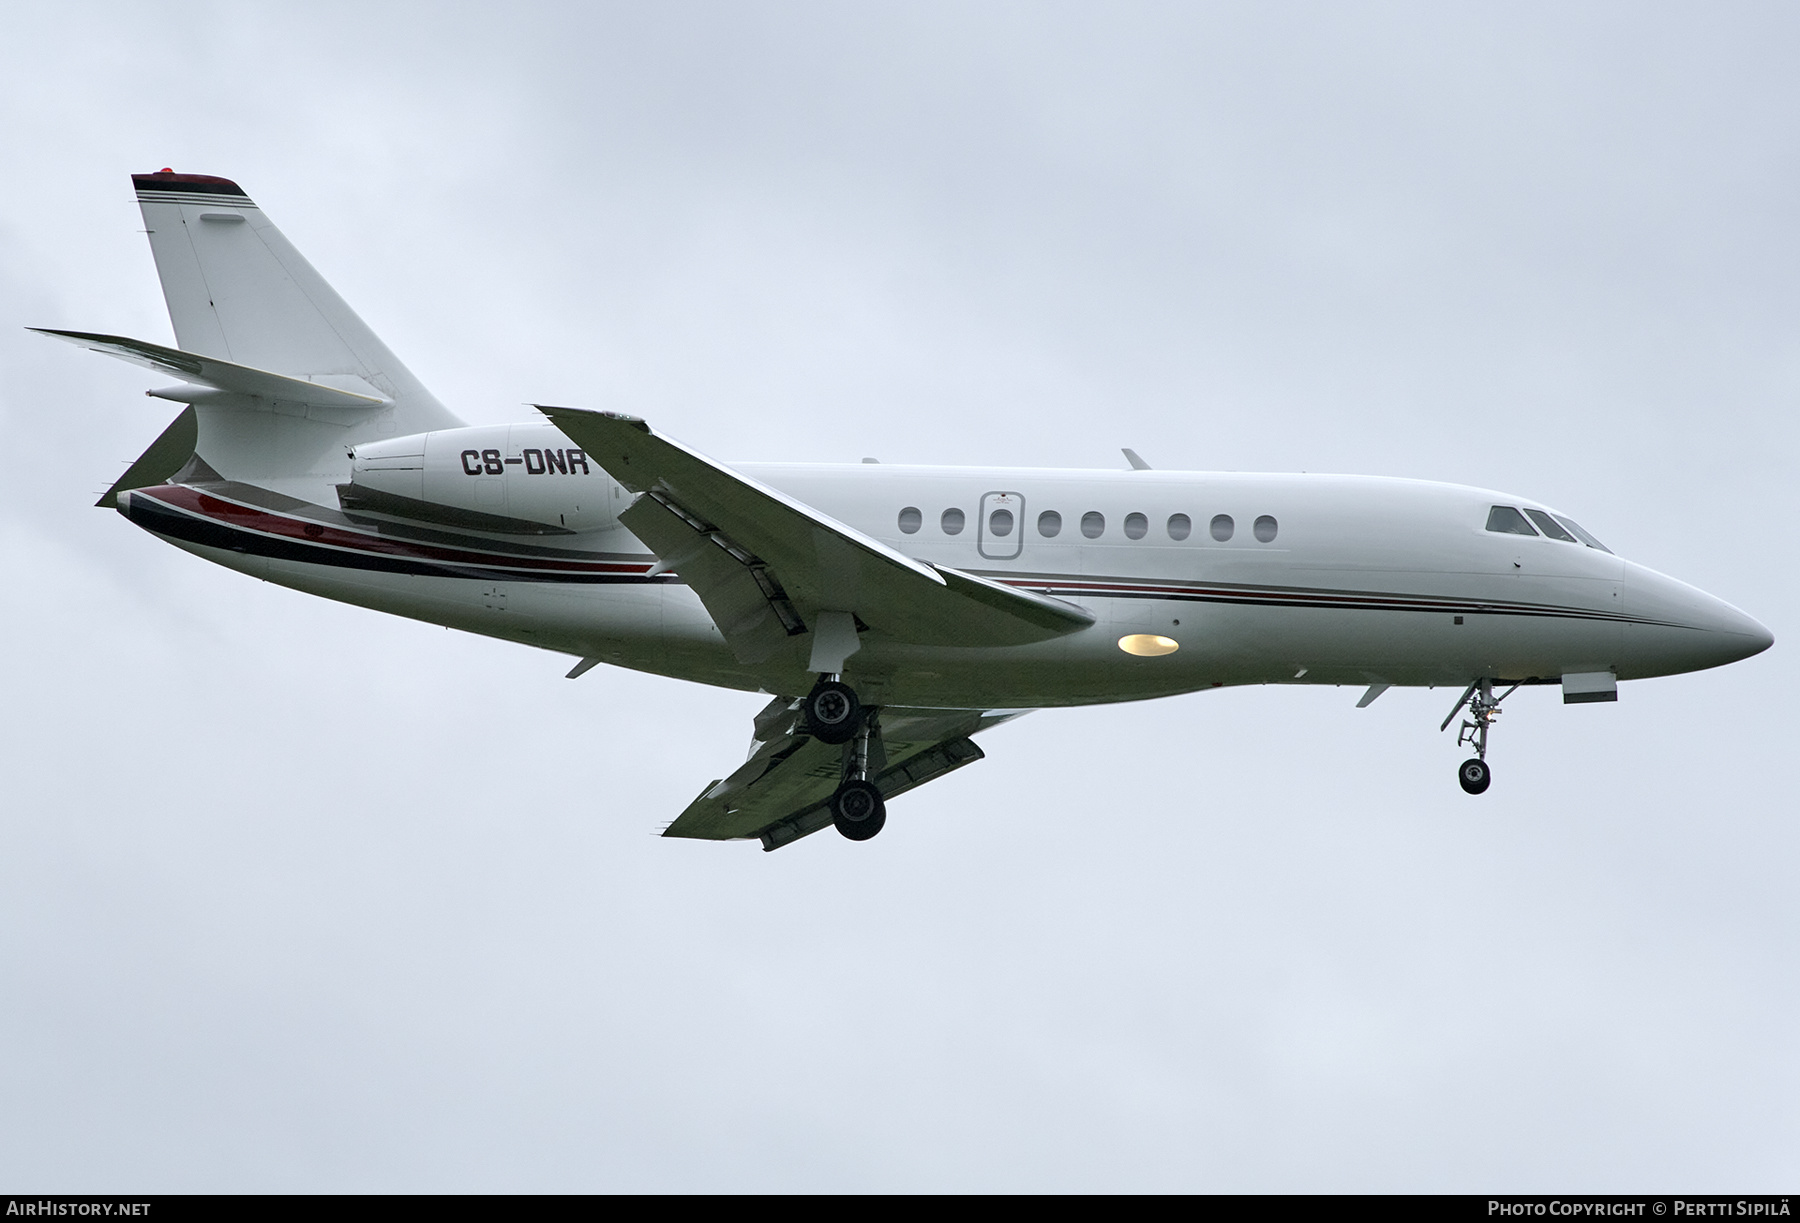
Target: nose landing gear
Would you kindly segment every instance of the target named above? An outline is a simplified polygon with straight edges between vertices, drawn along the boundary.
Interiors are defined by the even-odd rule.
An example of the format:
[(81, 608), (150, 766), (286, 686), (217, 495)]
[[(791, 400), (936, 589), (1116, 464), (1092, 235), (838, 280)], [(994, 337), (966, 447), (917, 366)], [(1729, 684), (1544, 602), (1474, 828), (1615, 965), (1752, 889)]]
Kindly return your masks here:
[(1477, 755), (1459, 765), (1458, 779), (1462, 789), (1468, 794), (1477, 795), (1486, 791), (1491, 783), (1491, 771), (1485, 760), (1489, 730), (1498, 716), (1500, 703), (1519, 686), (1515, 684), (1494, 697), (1492, 680), (1484, 678), (1472, 683), (1440, 726), (1440, 733), (1467, 707), (1470, 717), (1463, 721), (1459, 730), (1458, 746), (1473, 746)]

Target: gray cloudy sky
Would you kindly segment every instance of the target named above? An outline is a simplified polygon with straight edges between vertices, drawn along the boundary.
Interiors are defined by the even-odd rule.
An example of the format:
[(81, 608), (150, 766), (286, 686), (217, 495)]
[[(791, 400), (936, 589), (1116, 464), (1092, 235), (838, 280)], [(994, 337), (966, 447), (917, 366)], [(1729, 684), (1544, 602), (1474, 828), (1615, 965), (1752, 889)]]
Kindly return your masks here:
[[(17, 1190), (1788, 1189), (1800, 1168), (1800, 905), (1795, 898), (1796, 401), (1800, 399), (1800, 10), (1784, 4), (11, 4), (0, 43), (0, 347), (8, 695), (0, 714), (0, 1182)], [(1350, 689), (1268, 688), (1035, 716), (988, 736), (989, 761), (901, 800), (874, 844), (821, 835), (776, 854), (652, 835), (741, 753), (758, 699), (603, 668), (566, 684), (566, 660), (314, 600), (207, 566), (88, 505), (173, 415), (138, 372), (25, 334), (27, 324), (170, 336), (127, 175), (164, 166), (236, 178), (437, 393), (473, 423), (529, 418), (528, 400), (628, 409), (719, 457), (1119, 466), (1121, 444), (1163, 467), (1375, 472), (1500, 486), (1564, 507), (1621, 552), (1734, 601), (1774, 629), (1775, 650), (1727, 670), (1627, 685), (1617, 706), (1563, 708), (1551, 689), (1516, 696), (1496, 736), (1494, 790), (1477, 802), (1456, 789), (1445, 692), (1396, 691), (1361, 712)]]

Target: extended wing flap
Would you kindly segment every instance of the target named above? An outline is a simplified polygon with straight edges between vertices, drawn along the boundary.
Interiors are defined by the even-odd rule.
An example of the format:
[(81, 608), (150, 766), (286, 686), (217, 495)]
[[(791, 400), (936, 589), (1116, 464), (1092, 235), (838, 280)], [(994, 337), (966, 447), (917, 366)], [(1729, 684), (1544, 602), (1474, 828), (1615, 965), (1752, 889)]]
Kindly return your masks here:
[(387, 400), (289, 376), (121, 336), (34, 328), (30, 329), (146, 368), (173, 375), (197, 386), (230, 393), (249, 395), (281, 402), (321, 407), (373, 410), (385, 406)]
[[(764, 598), (780, 620), (783, 601), (802, 624), (819, 610), (848, 611), (868, 626), (899, 640), (923, 644), (990, 646), (1025, 644), (1080, 630), (1093, 623), (1092, 615), (1072, 605), (913, 559), (803, 503), (653, 432), (645, 422), (625, 415), (539, 405), (539, 409), (625, 487), (657, 501), (669, 516), (645, 509), (639, 517), (621, 519), (636, 532), (635, 520), (664, 539), (683, 540), (665, 521), (670, 516), (686, 523), (690, 535), (709, 538), (744, 567), (766, 578)], [(728, 571), (715, 567), (684, 568), (647, 536), (644, 540), (687, 580), (714, 616), (713, 599), (735, 602), (735, 596), (713, 592)]]
[[(880, 772), (874, 779), (885, 801), (954, 770), (985, 758), (983, 751), (968, 737), (960, 737), (935, 744)], [(755, 834), (761, 841), (765, 851), (771, 851), (832, 824), (827, 798), (820, 798), (791, 815), (761, 829)]]
[[(846, 747), (827, 745), (790, 729), (759, 743), (748, 761), (729, 777), (709, 785), (662, 834), (669, 837), (717, 840), (761, 838), (766, 849), (777, 848), (831, 823), (826, 803), (840, 781)], [(881, 713), (879, 765), (872, 779), (887, 800), (983, 757), (983, 752), (968, 738), (984, 721), (981, 711), (907, 711), (889, 708)]]
[(655, 494), (644, 495), (619, 516), (621, 522), (656, 553), (663, 563), (680, 574), (698, 596), (740, 662), (753, 664), (768, 660), (791, 636), (804, 632), (806, 628), (758, 559), (733, 547), (730, 542)]
[(842, 749), (806, 737), (796, 737), (768, 752), (759, 752), (726, 779), (716, 781), (688, 805), (663, 833), (666, 837), (715, 840), (744, 839), (755, 836), (759, 830), (831, 795), (841, 771)]

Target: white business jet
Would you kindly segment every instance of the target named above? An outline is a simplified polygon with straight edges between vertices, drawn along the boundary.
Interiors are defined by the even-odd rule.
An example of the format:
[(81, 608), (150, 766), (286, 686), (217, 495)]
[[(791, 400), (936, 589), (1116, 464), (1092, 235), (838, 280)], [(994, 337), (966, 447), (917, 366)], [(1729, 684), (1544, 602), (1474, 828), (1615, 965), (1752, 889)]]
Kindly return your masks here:
[(876, 835), (892, 797), (983, 757), (972, 736), (1034, 708), (1128, 701), (1244, 684), (1306, 683), (1365, 687), (1361, 708), (1394, 685), (1447, 687), (1462, 694), (1447, 719), (1474, 753), (1457, 775), (1471, 795), (1489, 788), (1488, 740), (1502, 701), (1521, 685), (1560, 684), (1565, 703), (1615, 701), (1618, 682), (1724, 665), (1770, 648), (1770, 631), (1731, 605), (1616, 555), (1568, 516), (1529, 497), (1443, 483), (1354, 476), (1153, 471), (1130, 450), (1128, 471), (858, 465), (724, 465), (624, 414), (543, 405), (540, 423), (466, 427), (420, 384), (231, 180), (166, 171), (133, 176), (178, 346), (64, 330), (45, 332), (175, 377), (147, 394), (188, 406), (99, 502), (202, 558), (300, 591), (574, 656), (573, 679), (601, 662), (773, 697), (756, 718), (748, 761), (704, 790), (665, 830), (669, 837), (758, 840), (770, 851), (831, 824), (853, 841)]

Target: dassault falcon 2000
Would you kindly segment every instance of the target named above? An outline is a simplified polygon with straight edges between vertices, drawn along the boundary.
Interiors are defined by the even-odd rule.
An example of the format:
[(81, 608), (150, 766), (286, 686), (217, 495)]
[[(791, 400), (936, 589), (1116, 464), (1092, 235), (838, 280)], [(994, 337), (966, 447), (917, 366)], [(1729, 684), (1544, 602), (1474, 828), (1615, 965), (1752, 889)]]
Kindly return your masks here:
[(1772, 634), (1746, 614), (1690, 586), (1618, 557), (1568, 515), (1527, 497), (1442, 483), (1372, 477), (1152, 471), (1129, 450), (1130, 470), (1094, 471), (880, 465), (724, 465), (624, 414), (543, 405), (540, 423), (466, 427), (417, 381), (231, 180), (167, 171), (133, 176), (178, 347), (104, 334), (45, 332), (178, 379), (146, 393), (187, 407), (99, 502), (204, 559), (309, 593), (574, 656), (573, 679), (602, 662), (767, 695), (746, 763), (706, 788), (665, 830), (670, 837), (758, 840), (772, 850), (831, 824), (853, 841), (876, 835), (894, 796), (982, 758), (974, 734), (1035, 708), (1126, 701), (1236, 685), (1278, 682), (1366, 686), (1360, 708), (1394, 685), (1447, 687), (1462, 693), (1440, 730), (1461, 716), (1459, 783), (1472, 795), (1488, 789), (1487, 740), (1502, 701), (1520, 685), (1559, 684), (1567, 703), (1615, 701), (1618, 681), (1717, 667), (1769, 648)]

